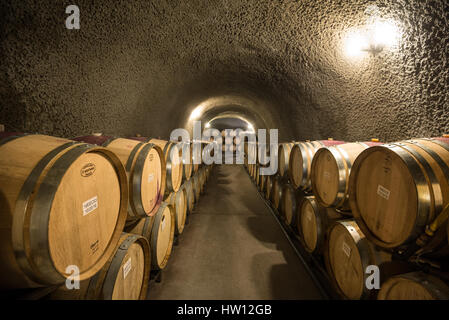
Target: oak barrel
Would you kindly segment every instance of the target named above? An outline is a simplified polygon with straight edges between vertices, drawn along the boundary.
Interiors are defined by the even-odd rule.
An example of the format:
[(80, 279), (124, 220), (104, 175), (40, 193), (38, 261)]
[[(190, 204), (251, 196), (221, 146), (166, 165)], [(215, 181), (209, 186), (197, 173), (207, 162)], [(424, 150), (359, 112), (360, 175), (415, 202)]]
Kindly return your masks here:
[(127, 232), (144, 236), (150, 243), (152, 269), (157, 270), (164, 269), (166, 266), (171, 255), (174, 237), (175, 227), (175, 216), (173, 208), (168, 203), (163, 202), (155, 216), (144, 218), (139, 221), (136, 225), (126, 230)]
[(255, 181), (256, 185), (259, 185), (260, 171), (260, 169), (259, 164), (256, 164), (255, 167)]
[(200, 187), (200, 193), (203, 194), (205, 189), (206, 178), (206, 174), (205, 167), (202, 167), (198, 172), (198, 179)]
[(350, 205), (354, 216), (366, 236), (378, 246), (388, 248), (392, 248), (407, 244), (415, 240), (436, 217), (449, 202), (449, 139), (440, 138), (424, 139), (409, 140), (370, 148), (361, 153), (353, 165), (350, 181)]
[(191, 179), (195, 197), (195, 202), (198, 202), (201, 194), (201, 187), (199, 179), (199, 170)]
[(302, 199), (304, 196), (303, 192), (294, 189), (290, 184), (286, 183), (283, 187), (281, 202), (280, 206), (283, 219), (287, 225), (294, 225), (296, 221), (297, 216), (298, 208), (301, 203)]
[(68, 289), (65, 284), (59, 288), (48, 297), (52, 300), (144, 300), (146, 297), (149, 281), (150, 270), (151, 266), (150, 262), (151, 256), (148, 242), (144, 237), (133, 234), (122, 233), (119, 243), (114, 255), (110, 258), (104, 267), (93, 277), (80, 283), (79, 289)]
[(279, 209), (280, 201), (282, 197), (282, 191), (283, 185), (282, 178), (279, 176), (275, 176), (273, 180), (271, 191), (270, 198), (272, 205), (275, 209)]
[(294, 142), (290, 142), (288, 143), (283, 143), (279, 144), (278, 151), (278, 171), (280, 176), (283, 177), (287, 176), (288, 172), (289, 166), (290, 153), (294, 144)]
[(320, 254), (323, 252), (327, 238), (327, 234), (328, 228), (334, 220), (343, 219), (343, 215), (332, 208), (326, 208), (322, 206), (316, 201), (314, 196), (306, 196), (302, 201), (298, 207), (298, 212), (297, 225), (298, 232), (303, 241), (304, 247), (309, 253)]
[(129, 192), (129, 201), (128, 220), (139, 219), (146, 216), (150, 216), (155, 214), (161, 204), (165, 189), (165, 174), (166, 174), (162, 151), (158, 146), (144, 142), (137, 141), (132, 139), (117, 138), (106, 136), (83, 136), (72, 139), (75, 140), (106, 147), (112, 151), (118, 156), (126, 170), (128, 178)]
[(193, 179), (190, 179), (190, 180), (184, 183), (183, 186), (186, 192), (187, 204), (187, 214), (191, 214), (193, 212), (195, 201), (195, 194), (193, 188)]
[(270, 175), (268, 176), (266, 176), (265, 186), (265, 190), (264, 194), (266, 199), (269, 200), (270, 200), (271, 193), (272, 189), (274, 176)]
[(193, 165), (193, 170), (192, 175), (197, 172), (200, 166), (202, 161), (202, 157), (201, 155), (202, 151), (201, 144), (197, 142), (191, 142), (192, 157)]
[(259, 182), (258, 187), (261, 192), (264, 192), (265, 191), (266, 179), (267, 176), (265, 175), (260, 175), (259, 180)]
[(365, 273), (366, 269), (369, 265), (374, 265), (379, 266), (384, 262), (391, 260), (391, 255), (385, 252), (379, 250), (369, 241), (365, 237), (353, 219), (334, 222), (329, 230), (329, 234), (325, 257), (326, 267), (329, 274), (337, 291), (343, 298), (354, 300), (371, 298), (376, 290), (369, 290), (365, 284), (367, 274)]
[(149, 143), (150, 142), (155, 144), (159, 146), (163, 150), (165, 158), (166, 163), (167, 179), (167, 193), (178, 191), (182, 182), (183, 174), (183, 168), (184, 168), (182, 160), (182, 149), (179, 144), (169, 141), (157, 139), (150, 139)]
[(182, 159), (182, 175), (183, 181), (185, 181), (189, 180), (193, 172), (193, 149), (190, 143), (179, 143), (179, 147), (181, 151)]
[(318, 141), (303, 142), (299, 142), (294, 144), (290, 153), (289, 165), (289, 169), (288, 171), (290, 180), (292, 184), (295, 188), (299, 188), (306, 191), (311, 191), (311, 184), (310, 180), (311, 166), (313, 158), (317, 150), (323, 147), (327, 147), (335, 145), (346, 143), (342, 141), (330, 140), (316, 140)]
[(185, 188), (183, 186), (176, 192), (171, 193), (165, 201), (170, 204), (173, 208), (175, 213), (175, 235), (182, 234), (185, 225), (187, 213), (187, 193)]
[(0, 223), (2, 231), (0, 235), (0, 289), (36, 287), (43, 285), (57, 285), (64, 282), (71, 272), (67, 272), (67, 267), (74, 265), (78, 267), (81, 281), (91, 277), (101, 269), (114, 252), (124, 226), (127, 214), (128, 188), (125, 170), (118, 157), (108, 149), (64, 139), (42, 135), (11, 136), (4, 138), (0, 133)]
[(319, 149), (316, 153), (312, 161), (311, 174), (311, 179), (312, 189), (317, 201), (322, 205), (326, 207), (335, 207), (347, 210), (349, 206), (348, 198), (349, 194), (349, 177), (353, 163), (358, 155), (364, 150), (371, 146), (381, 144), (376, 142), (356, 142), (354, 143), (347, 143)]
[(436, 277), (422, 272), (412, 272), (392, 277), (383, 283), (377, 297), (378, 300), (449, 300), (449, 288), (443, 281)]

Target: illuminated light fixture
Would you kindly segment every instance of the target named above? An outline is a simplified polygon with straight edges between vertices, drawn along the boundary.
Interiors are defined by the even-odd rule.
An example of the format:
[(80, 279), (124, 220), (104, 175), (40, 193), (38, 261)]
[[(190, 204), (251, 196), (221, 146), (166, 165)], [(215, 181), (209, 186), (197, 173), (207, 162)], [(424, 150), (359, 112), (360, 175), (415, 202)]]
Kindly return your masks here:
[(254, 126), (252, 124), (248, 122), (247, 125), (247, 130), (251, 132), (252, 132), (256, 131), (254, 130)]
[(376, 18), (369, 19), (372, 20), (366, 26), (359, 29), (354, 29), (347, 33), (344, 46), (346, 55), (349, 57), (358, 57), (363, 56), (366, 52), (375, 55), (381, 52), (385, 49), (391, 48), (397, 44), (400, 38), (400, 31), (395, 21)]
[(210, 128), (211, 126), (209, 122), (205, 124), (205, 128)]
[(194, 120), (199, 118), (202, 114), (202, 108), (203, 107), (199, 106), (195, 108), (190, 115), (189, 120)]

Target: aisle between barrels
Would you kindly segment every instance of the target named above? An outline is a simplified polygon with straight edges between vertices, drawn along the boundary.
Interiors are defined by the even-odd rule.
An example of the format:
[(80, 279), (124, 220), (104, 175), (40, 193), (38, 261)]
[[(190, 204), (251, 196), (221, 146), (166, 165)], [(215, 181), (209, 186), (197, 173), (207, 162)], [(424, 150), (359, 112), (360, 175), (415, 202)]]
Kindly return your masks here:
[(242, 165), (222, 165), (214, 167), (205, 188), (205, 193), (200, 199), (180, 239), (163, 274), (161, 283), (151, 282), (148, 299), (322, 299), (319, 291), (285, 237), (280, 227), (258, 194)]

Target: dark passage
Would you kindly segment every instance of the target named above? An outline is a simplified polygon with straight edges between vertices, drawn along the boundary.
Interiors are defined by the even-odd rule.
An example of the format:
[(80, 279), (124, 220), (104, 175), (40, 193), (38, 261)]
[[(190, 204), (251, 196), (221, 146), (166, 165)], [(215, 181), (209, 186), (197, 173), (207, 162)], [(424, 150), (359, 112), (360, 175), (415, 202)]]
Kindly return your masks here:
[(223, 165), (214, 167), (210, 179), (207, 183), (204, 194), (201, 198), (180, 240), (180, 245), (174, 248), (170, 262), (163, 274), (162, 283), (150, 283), (149, 299), (321, 299), (320, 293), (288, 242), (279, 226), (261, 199), (242, 166), (236, 165)]

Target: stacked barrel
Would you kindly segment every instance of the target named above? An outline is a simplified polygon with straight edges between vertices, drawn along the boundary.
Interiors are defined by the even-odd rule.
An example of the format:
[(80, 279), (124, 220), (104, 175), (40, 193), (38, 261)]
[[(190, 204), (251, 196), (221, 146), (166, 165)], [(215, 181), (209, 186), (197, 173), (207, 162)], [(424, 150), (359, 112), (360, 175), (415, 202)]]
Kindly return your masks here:
[(222, 151), (225, 152), (236, 153), (237, 149), (241, 142), (240, 139), (241, 139), (237, 133), (236, 130), (231, 130), (225, 131), (227, 130), (223, 130), (221, 131), (222, 141)]
[[(175, 240), (183, 233), (187, 218), (203, 190), (212, 167), (198, 163), (195, 171), (192, 162), (192, 144), (137, 137), (119, 138), (98, 134), (67, 139), (36, 134), (0, 133), (0, 219), (2, 226), (1, 240), (0, 293), (20, 297), (20, 293), (47, 288), (56, 288), (49, 298), (58, 299), (146, 299), (150, 275), (161, 271), (167, 266)], [(75, 290), (68, 284), (79, 279), (79, 286), (73, 283)]]
[[(247, 164), (249, 174), (284, 226), (299, 243), (311, 260), (323, 267), (335, 292), (344, 299), (449, 299), (449, 275), (448, 271), (449, 249), (448, 239), (449, 193), (449, 137), (408, 140), (383, 145), (376, 138), (366, 142), (347, 142), (330, 139), (326, 140), (280, 143), (278, 150), (278, 170), (275, 175), (260, 176), (261, 164)], [(380, 273), (380, 287), (367, 285), (374, 265)]]

